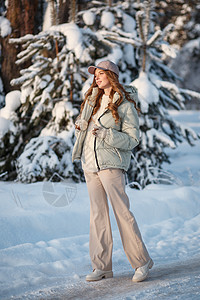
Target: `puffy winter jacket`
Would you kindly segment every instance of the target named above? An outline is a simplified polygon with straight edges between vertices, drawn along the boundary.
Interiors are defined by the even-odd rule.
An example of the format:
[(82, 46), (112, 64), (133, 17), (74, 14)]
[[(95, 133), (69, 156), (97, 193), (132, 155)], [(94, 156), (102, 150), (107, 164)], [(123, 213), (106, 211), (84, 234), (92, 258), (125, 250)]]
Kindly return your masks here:
[[(133, 104), (124, 97), (122, 103), (118, 106), (119, 121), (116, 123), (112, 115), (111, 111), (107, 109), (98, 119), (98, 120), (102, 127), (108, 129), (105, 139), (101, 139), (96, 136), (94, 143), (94, 148), (96, 163), (99, 170), (110, 168), (118, 168), (123, 169), (127, 171), (130, 163), (131, 153), (132, 149), (138, 145), (139, 141), (139, 122), (137, 112)], [(92, 94), (87, 99), (80, 117), (83, 120), (88, 121), (90, 118), (94, 108), (95, 104), (95, 99), (99, 88), (94, 88)], [(81, 159), (82, 150), (87, 130), (83, 131), (80, 130), (77, 135), (77, 138), (74, 147), (72, 155), (72, 161), (77, 159)], [(137, 104), (137, 93), (136, 88), (129, 86), (124, 86), (125, 90), (129, 93), (131, 99), (133, 99)], [(119, 99), (119, 95), (116, 91), (113, 97), (113, 102), (115, 102)]]

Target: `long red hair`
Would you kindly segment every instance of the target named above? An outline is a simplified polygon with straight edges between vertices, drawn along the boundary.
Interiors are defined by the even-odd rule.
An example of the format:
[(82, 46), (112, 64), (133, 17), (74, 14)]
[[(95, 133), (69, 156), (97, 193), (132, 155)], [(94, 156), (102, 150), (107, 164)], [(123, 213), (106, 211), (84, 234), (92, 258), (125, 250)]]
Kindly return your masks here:
[[(127, 100), (133, 103), (138, 113), (140, 111), (137, 107), (136, 102), (130, 98), (129, 93), (125, 91), (124, 87), (119, 83), (118, 76), (113, 72), (109, 70), (104, 70), (105, 73), (112, 87), (109, 97), (112, 101), (115, 92), (119, 93), (119, 99), (114, 103), (111, 101), (108, 105), (107, 109), (109, 109), (110, 110), (115, 121), (117, 123), (119, 119), (118, 108), (118, 106), (122, 103), (124, 95)], [(101, 104), (101, 100), (104, 93), (104, 90), (98, 88), (98, 92), (96, 96), (94, 109), (92, 115), (95, 115), (100, 107)], [(93, 82), (89, 89), (88, 90), (85, 95), (85, 99), (81, 105), (81, 111), (83, 110), (85, 103), (87, 99), (92, 93), (92, 91), (94, 87), (98, 87), (95, 80), (94, 76)]]

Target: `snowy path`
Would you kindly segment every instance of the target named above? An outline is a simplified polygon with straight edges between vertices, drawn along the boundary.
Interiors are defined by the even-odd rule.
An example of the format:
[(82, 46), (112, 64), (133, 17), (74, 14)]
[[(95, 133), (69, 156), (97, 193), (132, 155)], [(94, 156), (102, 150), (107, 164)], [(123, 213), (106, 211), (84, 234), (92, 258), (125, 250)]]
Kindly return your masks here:
[(68, 300), (75, 299), (79, 300), (90, 299), (100, 299), (131, 300), (140, 299), (144, 300), (161, 299), (179, 299), (183, 300), (190, 299), (195, 300), (200, 299), (200, 256), (195, 256), (197, 257), (180, 262), (155, 266), (151, 271), (149, 278), (145, 282), (139, 283), (135, 283), (131, 282), (132, 272), (117, 272), (112, 279), (103, 280), (98, 282), (86, 282), (84, 277), (70, 284), (68, 283), (55, 287), (45, 290), (41, 290), (37, 293), (27, 294), (19, 298), (11, 298), (16, 300), (29, 299)]

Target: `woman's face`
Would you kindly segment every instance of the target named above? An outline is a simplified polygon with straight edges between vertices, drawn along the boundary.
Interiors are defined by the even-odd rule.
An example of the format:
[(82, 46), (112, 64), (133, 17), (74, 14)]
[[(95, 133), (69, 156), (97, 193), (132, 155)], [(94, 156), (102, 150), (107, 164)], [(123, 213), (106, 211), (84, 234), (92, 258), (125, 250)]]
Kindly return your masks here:
[(100, 89), (105, 89), (103, 90), (111, 88), (111, 85), (104, 71), (100, 69), (97, 68), (95, 71), (95, 79), (96, 83)]

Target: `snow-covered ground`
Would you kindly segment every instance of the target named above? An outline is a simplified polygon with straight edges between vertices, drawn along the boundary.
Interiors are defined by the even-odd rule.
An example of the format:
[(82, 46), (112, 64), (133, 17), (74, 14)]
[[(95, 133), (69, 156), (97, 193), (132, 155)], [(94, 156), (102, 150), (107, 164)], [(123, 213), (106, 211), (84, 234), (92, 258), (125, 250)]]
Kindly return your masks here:
[[(127, 188), (132, 210), (137, 220), (145, 242), (155, 264), (147, 281), (140, 283), (131, 282), (133, 271), (123, 251), (120, 238), (112, 211), (110, 210), (114, 238), (113, 261), (114, 278), (91, 283), (85, 282), (85, 276), (91, 269), (89, 254), (89, 201), (85, 183), (76, 184), (63, 182), (55, 184), (38, 182), (30, 185), (11, 182), (0, 182), (0, 293), (0, 299), (127, 299), (200, 299), (200, 255), (199, 251), (200, 235), (200, 141), (197, 141), (195, 146), (191, 147), (184, 143), (177, 149), (168, 151), (173, 164), (164, 166), (174, 178), (174, 185), (151, 185), (140, 191)], [(200, 133), (200, 112), (188, 111), (179, 113), (173, 112), (177, 120), (191, 126), (195, 130)]]

